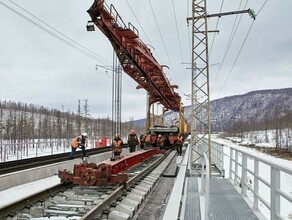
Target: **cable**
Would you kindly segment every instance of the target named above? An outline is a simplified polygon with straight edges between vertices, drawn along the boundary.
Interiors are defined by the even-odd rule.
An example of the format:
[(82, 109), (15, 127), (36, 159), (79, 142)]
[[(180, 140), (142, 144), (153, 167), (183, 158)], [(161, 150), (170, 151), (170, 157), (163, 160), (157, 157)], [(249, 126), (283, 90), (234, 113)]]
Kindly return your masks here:
[(156, 24), (156, 26), (158, 30), (163, 46), (166, 53), (166, 55), (168, 59), (169, 64), (171, 68), (170, 68), (173, 74), (175, 82), (176, 82), (177, 85), (177, 81), (178, 82), (173, 71), (172, 62), (171, 64), (170, 58), (168, 52), (166, 48), (166, 46), (163, 39), (158, 23), (156, 17), (151, 3), (150, 0), (148, 0), (153, 16)]
[(73, 42), (84, 49), (91, 53), (98, 58), (102, 60), (104, 60), (105, 63), (109, 63), (110, 62), (101, 57), (97, 54), (89, 49), (80, 44), (71, 38), (67, 36), (47, 23), (36, 16), (34, 15), (30, 12), (22, 7), (11, 0), (8, 0), (12, 3), (30, 15), (42, 23), (46, 25), (55, 31), (69, 40)]
[[(216, 35), (214, 33), (213, 37), (210, 50), (209, 53), (209, 58), (208, 58), (210, 61), (211, 53), (212, 51), (215, 38)], [(223, 6), (224, 2), (224, 0), (222, 0), (219, 13), (223, 12), (222, 11)], [(216, 25), (215, 30), (217, 30), (219, 23), (220, 16), (219, 18), (218, 16)]]
[[(223, 58), (220, 64), (220, 66), (213, 80), (214, 83), (221, 70), (224, 63), (226, 57), (229, 51), (235, 35), (236, 33), (242, 18), (242, 13), (238, 22), (237, 24), (238, 15), (236, 15), (236, 17), (234, 21), (232, 29), (228, 42), (226, 49), (224, 53)], [(241, 0), (240, 4), (238, 8), (239, 11), (241, 7), (241, 5), (243, 0)], [(246, 1), (246, 4), (244, 8), (246, 7), (247, 3)], [(236, 25), (236, 29), (235, 27)]]
[[(128, 6), (136, 20), (139, 26), (147, 39), (147, 40), (151, 46), (152, 44), (152, 43), (149, 38), (145, 31), (144, 30), (143, 26), (142, 26), (137, 17), (132, 8), (128, 2), (128, 0), (126, 0), (126, 2)], [(159, 60), (161, 60), (159, 56), (156, 52), (157, 51), (154, 51)]]
[[(188, 28), (188, 33), (189, 43), (188, 41), (189, 46), (190, 56), (190, 61), (192, 58), (192, 51), (193, 53), (192, 48), (192, 40), (190, 36), (191, 36), (191, 32), (189, 23), (187, 24)], [(189, 5), (187, 2), (187, 17), (190, 17), (189, 13), (190, 9), (189, 11)], [(191, 0), (187, 0), (189, 1)]]
[(260, 12), (261, 12), (263, 8), (266, 4), (268, 0), (266, 0), (262, 6), (257, 14), (257, 16), (258, 16)]
[[(6, 4), (2, 2), (0, 2), (0, 4), (13, 12), (37, 27), (46, 32), (52, 36), (56, 38), (76, 50), (92, 59), (97, 61), (100, 62), (105, 62), (105, 59), (102, 58), (97, 56), (98, 55), (94, 55), (94, 52), (93, 52), (81, 45), (75, 41), (71, 39), (43, 21), (35, 16), (34, 15), (15, 3), (11, 1), (9, 2), (11, 2), (15, 5), (23, 10), (35, 18), (48, 26), (58, 33), (65, 37), (69, 39), (73, 42), (78, 45), (79, 46), (77, 46), (70, 42), (62, 38), (53, 32), (49, 30), (43, 26), (37, 23), (20, 12), (14, 9)], [(85, 50), (81, 48), (85, 48), (87, 50)]]
[(174, 1), (172, 0), (172, 5), (174, 13), (175, 22), (177, 35), (179, 44), (180, 52), (181, 56), (181, 60), (184, 61), (183, 56), (182, 50), (180, 37), (178, 28), (177, 19), (175, 8)]
[[(246, 41), (251, 30), (253, 26), (255, 20), (254, 19), (248, 31), (246, 36), (240, 49), (233, 64), (227, 77), (224, 83), (222, 88), (219, 93), (218, 96), (219, 97), (227, 82), (227, 81), (229, 78), (237, 61), (242, 50), (244, 45), (245, 45)], [(257, 17), (261, 11), (266, 4), (268, 0), (266, 0), (262, 6), (257, 14)]]
[(218, 97), (219, 97), (221, 93), (225, 86), (228, 79), (231, 74), (231, 72), (232, 72), (235, 65), (239, 57), (239, 55), (240, 55), (244, 45), (245, 45), (247, 38), (249, 34), (254, 23), (254, 20), (253, 20), (251, 25), (244, 40), (242, 45), (239, 51), (233, 64), (227, 77), (224, 83), (222, 88), (219, 93)]

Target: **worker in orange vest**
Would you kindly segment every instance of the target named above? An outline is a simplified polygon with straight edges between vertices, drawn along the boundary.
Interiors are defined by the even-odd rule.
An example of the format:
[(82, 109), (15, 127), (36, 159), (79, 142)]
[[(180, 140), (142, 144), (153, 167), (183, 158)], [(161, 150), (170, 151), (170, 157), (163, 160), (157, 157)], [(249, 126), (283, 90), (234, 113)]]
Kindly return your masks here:
[(178, 133), (177, 137), (176, 148), (178, 155), (181, 156), (182, 155), (182, 151), (183, 137), (181, 134), (182, 133)]
[(87, 157), (86, 156), (85, 146), (87, 137), (87, 133), (83, 132), (81, 136), (78, 136), (71, 141), (71, 151), (69, 159), (74, 159), (75, 153), (77, 148), (81, 148), (82, 149), (83, 157)]
[(121, 139), (119, 134), (116, 134), (112, 144), (112, 150), (114, 154), (114, 156), (120, 156), (120, 155), (122, 151), (122, 146), (123, 142), (122, 139)]
[(165, 148), (164, 147), (164, 137), (161, 136), (161, 134), (159, 134), (157, 140), (156, 139), (157, 143), (157, 146), (161, 149)]

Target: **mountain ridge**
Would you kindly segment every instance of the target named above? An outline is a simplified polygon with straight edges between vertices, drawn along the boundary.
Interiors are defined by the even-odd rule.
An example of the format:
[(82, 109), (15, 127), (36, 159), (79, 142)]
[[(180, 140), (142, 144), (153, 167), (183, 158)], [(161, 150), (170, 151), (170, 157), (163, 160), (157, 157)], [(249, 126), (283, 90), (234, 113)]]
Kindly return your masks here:
[[(212, 130), (218, 131), (223, 130), (230, 128), (231, 124), (237, 121), (250, 122), (256, 122), (261, 123), (266, 120), (277, 117), (283, 117), (292, 113), (292, 88), (282, 88), (280, 89), (272, 89), (258, 90), (252, 91), (242, 94), (224, 97), (222, 98), (210, 101), (210, 108), (212, 123), (211, 121)], [(165, 126), (171, 126), (174, 118), (177, 118), (178, 113), (174, 112), (167, 112), (164, 116)], [(191, 117), (190, 119), (191, 105), (187, 106), (184, 106), (185, 112), (185, 118), (189, 124)], [(138, 124), (145, 123), (145, 119), (138, 119), (140, 120), (135, 120), (134, 124)]]

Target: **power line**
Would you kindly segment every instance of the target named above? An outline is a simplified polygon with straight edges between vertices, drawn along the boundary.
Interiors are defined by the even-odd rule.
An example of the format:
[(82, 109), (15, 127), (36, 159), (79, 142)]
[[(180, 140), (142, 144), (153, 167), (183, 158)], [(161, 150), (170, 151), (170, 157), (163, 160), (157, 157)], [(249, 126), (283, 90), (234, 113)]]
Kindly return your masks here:
[(26, 16), (20, 12), (13, 8), (2, 2), (0, 2), (0, 4), (10, 10), (16, 14), (42, 30), (46, 32), (52, 36), (76, 50), (94, 60), (100, 62), (109, 62), (104, 59), (100, 57), (96, 54), (83, 46), (70, 38), (63, 34), (59, 31), (40, 19), (28, 11), (23, 8), (12, 1), (9, 1), (26, 12), (36, 19), (49, 27), (55, 31), (73, 42), (73, 43), (70, 42), (63, 38), (59, 36), (55, 33), (46, 28), (40, 24), (39, 24)]
[(244, 40), (242, 45), (239, 51), (233, 64), (225, 81), (222, 88), (219, 93), (218, 97), (219, 97), (226, 84), (226, 83), (230, 76), (237, 61), (245, 44), (249, 34), (254, 23), (254, 20), (253, 20), (251, 25)]
[[(189, 44), (190, 58), (191, 61), (192, 53), (192, 46), (191, 46), (192, 44), (192, 40), (190, 36), (191, 36), (191, 29), (190, 31), (191, 28), (189, 24), (190, 23), (187, 24), (188, 28), (188, 33), (189, 43), (188, 41)], [(189, 5), (187, 2), (187, 17), (190, 17), (189, 13), (190, 9), (189, 11)], [(190, 3), (191, 5), (191, 2)]]
[[(242, 14), (240, 17), (239, 21), (237, 23), (238, 17), (238, 15), (236, 15), (230, 35), (226, 49), (224, 53), (222, 61), (220, 62), (220, 66), (213, 80), (213, 83), (219, 74), (221, 70), (224, 63), (226, 57), (229, 51), (235, 35), (236, 33), (242, 18)], [(240, 9), (241, 5), (243, 0), (241, 0), (238, 10)], [(246, 7), (247, 3), (246, 1), (246, 4), (244, 8)], [(236, 25), (236, 29), (235, 27)]]
[(266, 0), (263, 4), (258, 13), (257, 12), (257, 16), (258, 16), (260, 12), (261, 12), (263, 8), (266, 4), (268, 0)]
[(172, 0), (172, 5), (174, 13), (175, 22), (177, 35), (179, 44), (180, 52), (181, 56), (181, 60), (184, 61), (183, 56), (181, 42), (178, 28), (177, 19), (175, 8), (174, 1)]
[(158, 28), (159, 35), (161, 39), (164, 49), (165, 50), (168, 61), (171, 68), (171, 70), (173, 74), (174, 80), (176, 81), (176, 85), (178, 81), (177, 80), (173, 71), (172, 62), (171, 64), (170, 58), (168, 52), (166, 48), (166, 46), (163, 39), (158, 23), (153, 9), (152, 5), (150, 0), (148, 0), (153, 16), (156, 24), (157, 30)]
[[(226, 79), (224, 82), (223, 86), (218, 95), (218, 97), (219, 97), (225, 86), (232, 72), (242, 50), (245, 44), (249, 34), (253, 26), (254, 22), (254, 19), (248, 31), (246, 36), (238, 53), (234, 62)], [(266, 0), (263, 4), (258, 13), (257, 12), (257, 17), (261, 11), (266, 4), (268, 0)], [(247, 5), (248, 0), (247, 0), (246, 5)]]
[[(216, 35), (214, 33), (213, 37), (210, 50), (209, 54), (209, 58), (210, 60), (211, 53), (212, 51), (215, 38)], [(224, 0), (222, 0), (219, 13), (223, 12), (222, 11), (223, 6), (224, 2)], [(216, 31), (219, 25), (219, 21), (220, 17), (218, 17), (217, 20), (215, 29)]]

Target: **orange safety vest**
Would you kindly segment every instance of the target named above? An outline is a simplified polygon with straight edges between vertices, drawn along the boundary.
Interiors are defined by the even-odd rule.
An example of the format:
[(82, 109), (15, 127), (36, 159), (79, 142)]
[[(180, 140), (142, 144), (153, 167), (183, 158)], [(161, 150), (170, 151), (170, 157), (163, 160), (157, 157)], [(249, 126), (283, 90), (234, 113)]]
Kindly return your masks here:
[(151, 137), (150, 134), (147, 134), (145, 138), (145, 142), (150, 142)]
[(113, 143), (113, 152), (121, 152), (122, 151), (122, 147), (121, 146), (122, 140), (114, 140)]
[(160, 137), (157, 139), (157, 142), (158, 146), (163, 146), (164, 144), (164, 138)]
[(73, 139), (72, 139), (71, 143), (71, 147), (76, 148), (79, 146), (78, 139), (77, 141), (78, 137), (77, 137)]

